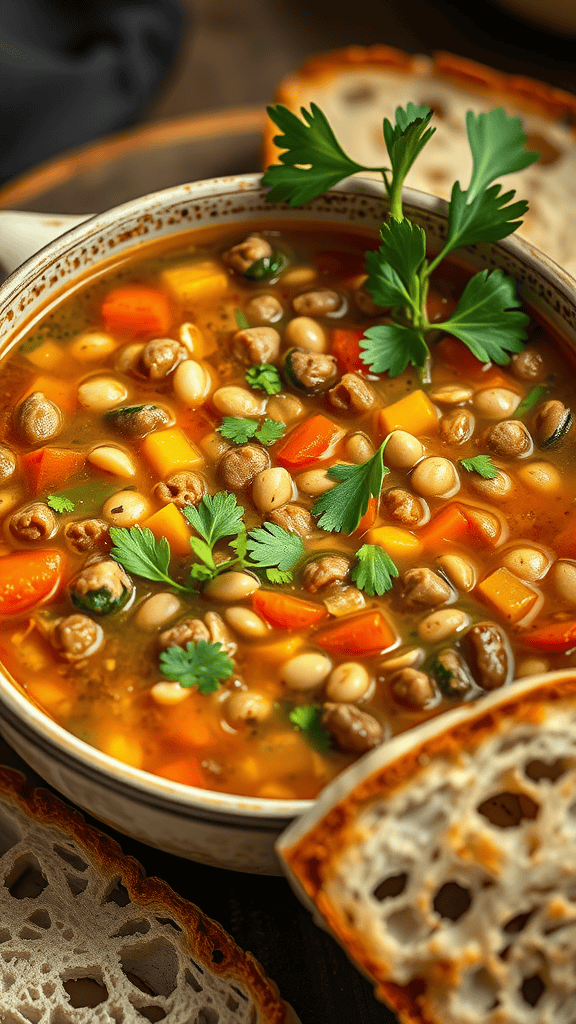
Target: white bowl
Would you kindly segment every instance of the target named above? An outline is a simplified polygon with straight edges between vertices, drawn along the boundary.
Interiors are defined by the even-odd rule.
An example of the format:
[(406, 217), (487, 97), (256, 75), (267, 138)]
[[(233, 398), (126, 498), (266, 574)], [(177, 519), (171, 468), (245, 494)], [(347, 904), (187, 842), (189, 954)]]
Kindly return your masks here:
[[(249, 798), (189, 787), (120, 763), (67, 732), (29, 702), (4, 671), (0, 673), (0, 731), (20, 756), (41, 776), (74, 803), (125, 834), (176, 855), (216, 866), (257, 873), (280, 873), (273, 844), (287, 824), (310, 805), (310, 801)], [(272, 217), (281, 221), (310, 220), (377, 230), (388, 208), (383, 189), (376, 181), (353, 178), (302, 208), (292, 210), (285, 204), (268, 204), (258, 175), (242, 175), (181, 185), (133, 201), (86, 221), (52, 242), (18, 269), (0, 288), (0, 356), (8, 350), (68, 285), (104, 258), (128, 252), (139, 244), (217, 222), (236, 225)], [(576, 283), (553, 262), (525, 242), (513, 238), (501, 243), (466, 248), (466, 258), (476, 268), (499, 267), (517, 279), (522, 297), (558, 328), (571, 345), (576, 348)], [(433, 197), (406, 189), (404, 206), (409, 217), (424, 228), (432, 247), (438, 247), (446, 232), (446, 204)]]

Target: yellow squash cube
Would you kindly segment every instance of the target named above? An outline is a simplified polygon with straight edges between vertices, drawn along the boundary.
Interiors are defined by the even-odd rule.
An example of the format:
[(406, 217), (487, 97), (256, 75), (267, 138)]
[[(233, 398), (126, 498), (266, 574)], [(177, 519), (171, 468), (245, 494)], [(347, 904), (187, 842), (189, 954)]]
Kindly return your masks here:
[(526, 583), (517, 577), (505, 567), (499, 567), (477, 586), (476, 590), (481, 597), (511, 623), (516, 623), (525, 617), (534, 605), (538, 598), (538, 594)]
[(203, 464), (203, 457), (189, 441), (181, 430), (175, 427), (157, 431), (147, 435), (142, 442), (142, 452), (159, 478), (164, 479), (176, 472), (189, 469), (193, 469)]
[(228, 276), (221, 266), (212, 260), (204, 260), (189, 263), (170, 268), (161, 274), (161, 283), (170, 293), (174, 299), (186, 306), (192, 304), (221, 297), (228, 289)]
[(164, 536), (170, 545), (172, 554), (176, 556), (191, 555), (190, 540), (192, 533), (191, 528), (181, 512), (173, 503), (169, 503), (160, 509), (146, 520), (142, 525), (150, 530), (158, 541)]

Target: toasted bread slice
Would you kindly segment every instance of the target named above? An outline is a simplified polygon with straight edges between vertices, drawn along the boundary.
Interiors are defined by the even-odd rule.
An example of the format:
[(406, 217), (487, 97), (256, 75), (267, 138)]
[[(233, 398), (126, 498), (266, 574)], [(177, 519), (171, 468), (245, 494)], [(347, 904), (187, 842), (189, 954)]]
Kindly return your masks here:
[(408, 1024), (571, 1024), (576, 1018), (576, 670), (570, 670), (519, 682), (424, 724), (383, 744), (337, 778), (323, 793), (313, 808), (287, 830), (277, 846), (293, 887), (376, 986), (375, 991)]
[(206, 917), (197, 907), (178, 897), (163, 880), (145, 877), (140, 864), (124, 854), (113, 840), (86, 824), (81, 815), (42, 789), (26, 794), (21, 773), (0, 766), (0, 1020), (15, 1024), (143, 1024), (146, 1020), (177, 1024), (297, 1024), (296, 1014), (280, 999), (276, 988), (253, 957), (242, 951), (220, 925)]
[[(519, 233), (576, 276), (576, 253), (573, 241), (576, 230), (576, 179), (573, 172), (576, 149), (576, 97), (540, 82), (503, 73), (451, 54), (439, 53), (433, 57), (411, 56), (387, 46), (353, 47), (313, 57), (297, 72), (284, 79), (277, 87), (275, 100), (296, 112), (314, 102), (324, 111), (346, 153), (366, 166), (388, 165), (382, 130), (382, 117), (394, 118), (395, 108), (410, 101), (430, 106), (435, 112), (436, 133), (420, 155), (406, 178), (407, 185), (449, 200), (453, 182), (457, 179), (466, 187), (470, 178), (471, 162), (465, 129), (465, 113), (470, 108), (477, 113), (502, 105), (510, 115), (522, 117), (530, 148), (540, 152), (540, 161), (524, 171), (506, 177), (506, 189), (516, 189), (519, 198), (528, 198), (531, 205)], [(268, 121), (264, 144), (264, 166), (278, 161), (280, 151), (273, 142), (278, 129)]]

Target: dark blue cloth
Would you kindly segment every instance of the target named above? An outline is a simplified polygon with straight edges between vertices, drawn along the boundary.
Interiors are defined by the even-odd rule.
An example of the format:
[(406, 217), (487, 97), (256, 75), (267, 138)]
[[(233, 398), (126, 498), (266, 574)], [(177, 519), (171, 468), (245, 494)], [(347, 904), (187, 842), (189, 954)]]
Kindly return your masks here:
[(4, 181), (44, 159), (132, 123), (159, 86), (175, 59), (185, 20), (181, 0), (0, 0), (0, 181)]

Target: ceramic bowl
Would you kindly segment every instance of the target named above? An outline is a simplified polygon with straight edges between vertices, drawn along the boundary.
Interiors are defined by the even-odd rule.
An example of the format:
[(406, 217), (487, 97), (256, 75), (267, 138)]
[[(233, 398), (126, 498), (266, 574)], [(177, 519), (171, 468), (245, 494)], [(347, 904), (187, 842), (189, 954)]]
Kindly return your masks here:
[[(215, 866), (257, 873), (280, 873), (273, 844), (287, 824), (310, 805), (310, 801), (249, 798), (188, 787), (122, 764), (65, 731), (29, 702), (4, 671), (0, 673), (0, 731), (19, 755), (41, 776), (74, 803), (121, 832), (173, 854)], [(181, 185), (123, 205), (80, 224), (30, 258), (0, 288), (0, 357), (10, 348), (66, 287), (107, 257), (127, 253), (139, 244), (218, 222), (237, 226), (263, 218), (318, 221), (377, 230), (387, 210), (383, 187), (368, 179), (351, 179), (299, 210), (268, 203), (258, 175), (245, 175)], [(475, 268), (499, 267), (516, 278), (523, 298), (576, 348), (576, 283), (547, 258), (526, 243), (513, 238), (499, 244), (469, 247), (464, 255)], [(425, 229), (431, 246), (439, 248), (446, 231), (446, 206), (441, 200), (406, 189), (404, 206), (409, 217)], [(25, 215), (32, 240), (32, 215)]]

